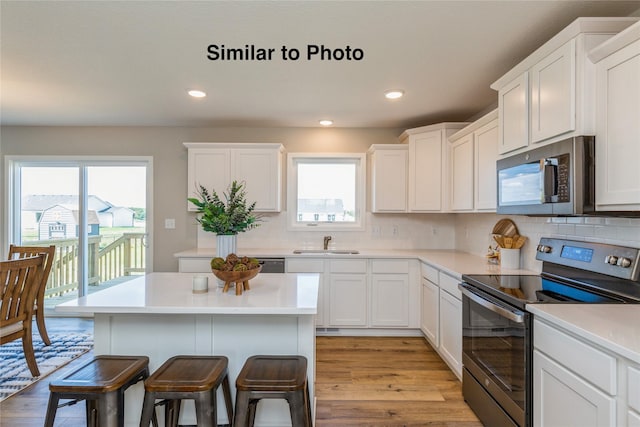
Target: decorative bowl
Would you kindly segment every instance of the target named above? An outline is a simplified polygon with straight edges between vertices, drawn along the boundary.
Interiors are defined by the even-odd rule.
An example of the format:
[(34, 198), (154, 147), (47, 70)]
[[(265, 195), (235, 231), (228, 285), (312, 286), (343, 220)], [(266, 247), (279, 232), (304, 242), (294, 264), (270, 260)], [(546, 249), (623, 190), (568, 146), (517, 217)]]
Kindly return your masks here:
[(262, 264), (257, 268), (244, 271), (224, 271), (220, 270), (212, 269), (213, 274), (219, 279), (225, 282), (223, 292), (226, 292), (231, 284), (232, 283), (236, 283), (236, 294), (239, 294), (243, 291), (237, 292), (239, 291), (238, 287), (244, 287), (244, 290), (248, 290), (249, 286), (248, 281), (258, 275), (262, 268)]

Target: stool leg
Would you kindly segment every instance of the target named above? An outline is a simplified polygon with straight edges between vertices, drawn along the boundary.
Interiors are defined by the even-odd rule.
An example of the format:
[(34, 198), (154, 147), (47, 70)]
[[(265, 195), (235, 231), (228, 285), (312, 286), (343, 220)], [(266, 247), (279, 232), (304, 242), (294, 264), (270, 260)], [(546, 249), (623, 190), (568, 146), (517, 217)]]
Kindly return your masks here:
[(179, 417), (180, 414), (181, 400), (177, 399), (167, 401), (165, 409), (165, 426), (178, 427)]
[(214, 390), (198, 393), (194, 398), (195, 404), (197, 424), (198, 427), (217, 427), (217, 423), (216, 398)]
[(304, 390), (305, 395), (306, 415), (306, 426), (309, 427), (313, 427), (312, 412), (311, 406), (310, 403), (310, 396), (308, 384), (307, 385)]
[(100, 427), (123, 427), (123, 425), (119, 425), (118, 402), (118, 392), (116, 391), (104, 393), (98, 398), (98, 419)]
[(230, 385), (229, 381), (228, 376), (224, 376), (222, 383), (222, 389), (224, 397), (227, 414), (229, 426), (233, 426), (233, 406), (231, 396)]
[(248, 424), (249, 397), (249, 392), (237, 391), (236, 396), (236, 403), (233, 424), (234, 427), (246, 427)]
[(287, 400), (289, 404), (292, 424), (293, 427), (304, 427), (307, 425), (306, 418), (306, 408), (304, 394), (301, 390), (296, 392), (287, 393)]
[(249, 421), (249, 427), (253, 427), (254, 426), (257, 409), (257, 406), (259, 402), (259, 399), (249, 400), (249, 417), (248, 415)]
[(97, 416), (98, 410), (97, 405), (95, 400), (88, 399), (85, 401), (86, 423), (87, 427), (98, 427), (98, 421)]
[[(154, 393), (150, 392), (145, 392), (143, 403), (142, 415), (141, 416), (140, 427), (149, 427), (149, 424), (152, 420), (152, 418), (155, 419), (155, 406), (154, 408), (155, 401), (155, 397)], [(156, 421), (153, 426), (157, 426), (157, 419)]]
[(51, 391), (48, 403), (44, 427), (53, 427), (58, 405), (59, 399), (57, 393)]

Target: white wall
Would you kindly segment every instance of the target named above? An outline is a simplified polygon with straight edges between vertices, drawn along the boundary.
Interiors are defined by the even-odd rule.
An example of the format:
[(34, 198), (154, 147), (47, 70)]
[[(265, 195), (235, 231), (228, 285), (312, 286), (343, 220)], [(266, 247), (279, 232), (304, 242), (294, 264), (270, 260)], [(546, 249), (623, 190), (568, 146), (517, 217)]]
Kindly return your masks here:
[[(200, 232), (194, 214), (186, 211), (187, 184), (186, 175), (187, 152), (182, 143), (186, 141), (197, 142), (213, 141), (228, 142), (281, 142), (289, 152), (365, 152), (371, 144), (396, 143), (401, 129), (250, 128), (113, 127), (4, 127), (0, 129), (2, 155), (117, 155), (154, 156), (154, 271), (177, 271), (177, 263), (174, 253), (196, 247), (199, 235), (201, 246), (214, 246), (213, 237)], [(366, 218), (366, 230), (359, 232), (332, 232), (332, 243), (339, 248), (457, 249), (483, 256), (491, 240), (491, 229), (500, 217), (494, 214), (368, 214)], [(554, 236), (610, 242), (640, 247), (640, 219), (590, 218), (535, 218), (512, 216), (522, 234), (530, 238), (523, 252), (523, 267), (538, 271), (539, 267), (532, 250), (541, 236)], [(286, 229), (284, 213), (266, 216), (262, 227), (239, 235), (239, 247), (266, 247), (291, 248), (321, 245), (323, 232), (291, 232)], [(165, 218), (176, 218), (176, 229), (167, 230), (163, 227)], [(4, 210), (4, 189), (2, 185), (0, 196)], [(379, 236), (373, 234), (373, 226), (380, 228)], [(0, 235), (0, 242), (6, 246), (6, 236)], [(398, 236), (391, 234), (395, 225), (399, 230)]]
[[(640, 248), (640, 219), (597, 217), (546, 218), (519, 216), (507, 216), (516, 223), (520, 234), (526, 236), (528, 240), (521, 252), (521, 264), (523, 268), (539, 272), (541, 268), (541, 262), (535, 260), (535, 249), (541, 237), (554, 237), (607, 243)], [(495, 245), (490, 234), (494, 225), (499, 219), (508, 217), (494, 214), (458, 214), (455, 219), (456, 237), (456, 248), (463, 251), (480, 255), (485, 255), (490, 244)]]

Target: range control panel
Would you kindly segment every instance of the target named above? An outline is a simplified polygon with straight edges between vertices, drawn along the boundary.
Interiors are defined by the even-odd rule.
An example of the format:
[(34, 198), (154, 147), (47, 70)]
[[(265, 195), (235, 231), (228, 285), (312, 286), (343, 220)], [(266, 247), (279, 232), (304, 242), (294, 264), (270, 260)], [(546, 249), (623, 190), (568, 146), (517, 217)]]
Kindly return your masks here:
[(599, 243), (549, 238), (542, 238), (536, 249), (536, 260), (577, 268), (633, 281), (638, 281), (640, 274), (640, 248), (635, 248)]

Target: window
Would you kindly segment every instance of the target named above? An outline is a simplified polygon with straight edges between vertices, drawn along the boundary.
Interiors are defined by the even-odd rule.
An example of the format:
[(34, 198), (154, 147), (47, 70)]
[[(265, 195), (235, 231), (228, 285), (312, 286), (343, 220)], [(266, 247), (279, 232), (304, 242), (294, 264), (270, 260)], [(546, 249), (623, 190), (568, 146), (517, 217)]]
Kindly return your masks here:
[(61, 158), (55, 157), (7, 156), (8, 173), (7, 193), (10, 208), (8, 212), (8, 242), (28, 246), (56, 246), (56, 252), (45, 295), (45, 309), (75, 297), (85, 295), (142, 274), (151, 267), (148, 246), (150, 237), (147, 233), (150, 217), (151, 159), (138, 157), (114, 158)]
[(324, 154), (290, 153), (288, 157), (288, 203), (289, 227), (293, 229), (313, 229), (327, 230), (364, 229), (365, 158), (364, 154)]

